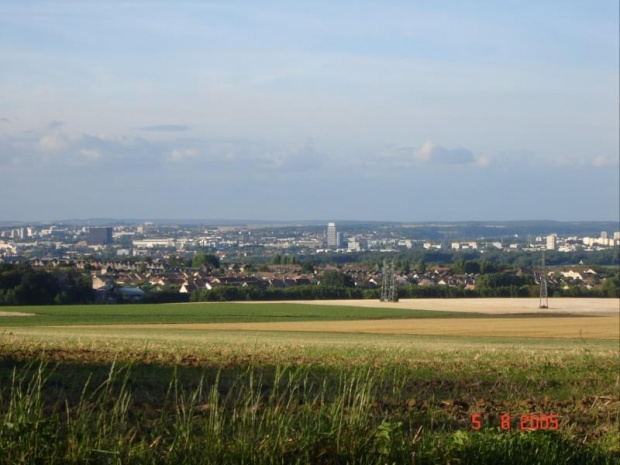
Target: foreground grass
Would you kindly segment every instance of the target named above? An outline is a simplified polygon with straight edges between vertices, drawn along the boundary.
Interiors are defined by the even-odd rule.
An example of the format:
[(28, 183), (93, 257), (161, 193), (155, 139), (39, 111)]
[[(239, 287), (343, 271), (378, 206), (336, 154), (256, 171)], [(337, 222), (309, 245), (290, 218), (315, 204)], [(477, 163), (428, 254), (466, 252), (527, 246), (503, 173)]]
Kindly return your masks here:
[[(410, 393), (411, 372), (398, 365), (343, 367), (330, 369), (288, 365), (232, 367), (206, 369), (138, 366), (60, 364), (54, 367), (5, 359), (0, 365), (0, 437), (1, 463), (386, 463), (606, 463), (620, 463), (620, 456), (610, 440), (618, 425), (617, 411), (606, 411), (606, 417), (594, 416), (588, 431), (596, 436), (586, 441), (572, 423), (579, 412), (561, 412), (561, 430), (535, 432), (499, 431), (497, 413), (487, 407), (491, 399), (472, 405), (461, 399), (443, 400), (425, 396), (421, 389)], [(489, 426), (480, 431), (472, 431), (469, 419), (472, 408), (482, 414)], [(527, 410), (553, 408), (559, 405), (530, 405)], [(517, 408), (518, 404), (506, 404), (506, 408)]]
[[(179, 330), (49, 327), (12, 327), (0, 330), (0, 463), (466, 463), (620, 463), (620, 446), (617, 440), (620, 407), (617, 340), (549, 339), (307, 333)], [(519, 431), (515, 422), (510, 432), (498, 429), (501, 414), (559, 414), (559, 431)], [(471, 414), (480, 413), (484, 426), (479, 432), (471, 430)]]
[[(474, 456), (492, 463), (507, 453), (513, 463), (614, 463), (618, 453), (617, 432), (619, 424), (618, 351), (616, 341), (561, 340), (379, 335), (174, 331), (56, 328), (14, 328), (1, 334), (0, 353), (0, 406), (18, 392), (25, 392), (24, 398), (33, 399), (32, 386), (37, 366), (27, 366), (33, 359), (50, 363), (40, 376), (48, 381), (37, 388), (42, 410), (53, 417), (51, 431), (69, 436), (38, 437), (45, 443), (66, 444), (40, 454), (57, 454), (59, 462), (117, 458), (123, 463), (152, 460), (171, 463), (176, 460), (216, 462), (277, 463), (365, 463), (409, 463), (413, 455), (418, 463), (445, 463), (463, 456), (463, 463), (482, 463)], [(70, 439), (70, 425), (88, 423), (73, 417), (87, 410), (91, 422), (121, 407), (97, 399), (113, 365), (130, 364), (134, 367), (115, 378), (113, 399), (127, 399), (127, 415), (122, 426), (108, 427), (122, 436), (99, 441), (95, 439)], [(499, 432), (499, 418), (502, 414), (557, 413), (562, 421), (558, 432)], [(183, 453), (174, 449), (180, 415), (192, 425)], [(482, 415), (486, 427), (481, 431), (471, 431), (471, 416), (475, 412)], [(548, 450), (549, 457), (536, 461), (531, 457), (532, 450)], [(75, 457), (69, 455), (67, 441), (82, 451)], [(180, 394), (170, 397), (170, 383)], [(210, 398), (217, 391), (221, 405)], [(530, 459), (518, 462), (517, 452)], [(185, 405), (191, 397), (197, 404)]]
[(464, 392), (478, 396), (493, 395), (496, 400), (509, 399), (515, 395), (546, 396), (558, 400), (566, 400), (576, 396), (597, 395), (615, 395), (618, 391), (618, 341), (576, 339), (478, 338), (454, 336), (415, 336), (399, 335), (218, 331), (158, 330), (106, 328), (92, 329), (68, 328), (14, 328), (0, 331), (0, 356), (22, 361), (39, 360), (85, 364), (108, 364), (114, 361), (162, 366), (180, 366), (210, 368), (220, 366), (242, 368), (257, 364), (262, 366), (289, 365), (344, 369), (359, 366), (399, 366), (409, 371), (411, 379), (429, 383), (429, 395), (459, 396)]

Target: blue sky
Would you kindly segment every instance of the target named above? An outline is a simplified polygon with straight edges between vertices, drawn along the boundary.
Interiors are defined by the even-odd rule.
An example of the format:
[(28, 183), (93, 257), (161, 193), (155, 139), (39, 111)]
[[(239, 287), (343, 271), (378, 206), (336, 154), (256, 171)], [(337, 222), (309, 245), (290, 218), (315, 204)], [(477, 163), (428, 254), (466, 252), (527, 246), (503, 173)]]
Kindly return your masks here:
[(577, 1), (280, 2), (30, 1), (3, 0), (0, 7), (0, 219), (43, 220), (75, 217), (164, 218), (423, 220), (619, 220), (619, 4), (617, 0)]

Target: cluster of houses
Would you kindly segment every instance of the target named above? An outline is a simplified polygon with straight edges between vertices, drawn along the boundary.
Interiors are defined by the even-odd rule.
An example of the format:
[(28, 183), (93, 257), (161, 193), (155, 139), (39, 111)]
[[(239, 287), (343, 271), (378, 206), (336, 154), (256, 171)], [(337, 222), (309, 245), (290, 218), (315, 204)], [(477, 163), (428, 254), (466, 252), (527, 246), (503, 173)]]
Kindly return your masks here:
[[(380, 287), (382, 280), (381, 272), (364, 266), (354, 265), (337, 268), (333, 266), (327, 266), (313, 274), (302, 274), (300, 265), (279, 265), (269, 267), (269, 271), (245, 273), (242, 266), (231, 266), (229, 270), (215, 271), (204, 267), (198, 270), (189, 269), (174, 271), (151, 270), (143, 272), (117, 268), (104, 267), (99, 271), (91, 271), (93, 278), (93, 288), (98, 291), (108, 291), (112, 289), (133, 288), (155, 290), (174, 289), (181, 293), (191, 293), (197, 290), (209, 290), (223, 286), (256, 286), (264, 289), (271, 288), (283, 289), (297, 286), (320, 285), (323, 274), (330, 271), (340, 271), (348, 275), (356, 287), (370, 289)], [(448, 267), (437, 267), (424, 273), (415, 272), (397, 275), (395, 279), (398, 286), (418, 285), (423, 286), (451, 286), (475, 289), (475, 275), (454, 275)]]
[(574, 286), (582, 286), (589, 290), (593, 289), (602, 283), (597, 272), (590, 268), (581, 267), (581, 268), (576, 267), (574, 268), (552, 271), (548, 271), (547, 283), (553, 285), (559, 286), (561, 289), (566, 290)]
[[(339, 271), (349, 276), (351, 282), (358, 288), (369, 289), (380, 287), (382, 282), (382, 276), (380, 268), (359, 264), (350, 264), (339, 267), (328, 265), (312, 273), (302, 273), (301, 265), (269, 265), (266, 271), (256, 271), (248, 269), (242, 264), (231, 264), (216, 270), (204, 266), (199, 269), (176, 269), (168, 267), (163, 261), (125, 261), (69, 260), (52, 258), (52, 259), (30, 259), (31, 266), (49, 269), (60, 267), (71, 267), (91, 274), (93, 287), (100, 301), (104, 301), (111, 291), (115, 291), (127, 300), (139, 302), (147, 291), (167, 291), (188, 294), (198, 290), (209, 290), (223, 286), (256, 286), (264, 289), (271, 288), (283, 289), (297, 286), (318, 285), (324, 273), (331, 271)], [(468, 289), (476, 289), (476, 274), (456, 274), (447, 266), (429, 267), (425, 272), (412, 271), (395, 275), (395, 281), (400, 288), (411, 285), (426, 286), (447, 286)], [(547, 283), (565, 289), (579, 285), (591, 290), (600, 285), (602, 281), (593, 269), (582, 267), (548, 269)]]
[(122, 271), (115, 273), (92, 273), (92, 287), (101, 296), (97, 299), (101, 301), (106, 300), (106, 296), (112, 289), (119, 293), (127, 300), (137, 301), (144, 296), (145, 290), (154, 291), (160, 291), (167, 290), (184, 294), (190, 294), (195, 291), (204, 289), (209, 290), (223, 286), (255, 286), (263, 288), (286, 288), (296, 286), (318, 284), (317, 278), (313, 276), (289, 275), (280, 276), (272, 273), (256, 273), (262, 276), (241, 274), (225, 275), (216, 274), (206, 269), (197, 270), (190, 270), (163, 272), (141, 272)]

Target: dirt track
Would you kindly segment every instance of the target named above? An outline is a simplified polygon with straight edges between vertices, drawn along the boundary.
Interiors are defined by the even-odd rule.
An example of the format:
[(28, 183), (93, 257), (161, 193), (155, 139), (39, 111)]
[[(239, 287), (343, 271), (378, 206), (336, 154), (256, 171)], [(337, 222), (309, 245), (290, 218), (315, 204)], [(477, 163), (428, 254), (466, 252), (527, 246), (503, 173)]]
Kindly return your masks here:
[[(485, 336), (546, 338), (620, 339), (620, 318), (616, 316), (602, 317), (532, 318), (452, 319), (376, 320), (341, 321), (291, 322), (193, 324), (155, 324), (100, 326), (97, 328), (118, 329), (151, 329), (249, 331), (325, 332), (360, 333), (438, 335)], [(82, 326), (86, 328), (95, 328), (98, 326)]]

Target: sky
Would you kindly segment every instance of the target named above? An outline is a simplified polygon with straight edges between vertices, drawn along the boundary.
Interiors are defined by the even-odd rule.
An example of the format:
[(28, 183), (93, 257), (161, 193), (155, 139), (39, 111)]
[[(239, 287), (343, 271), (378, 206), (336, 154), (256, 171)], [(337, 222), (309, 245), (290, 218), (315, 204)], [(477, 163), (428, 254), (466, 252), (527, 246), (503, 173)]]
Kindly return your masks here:
[(43, 221), (76, 218), (128, 218), (290, 220), (454, 221), (551, 219), (563, 221), (620, 220), (619, 81), (619, 0), (465, 1), (190, 1), (49, 1), (3, 0), (0, 4), (0, 220)]

